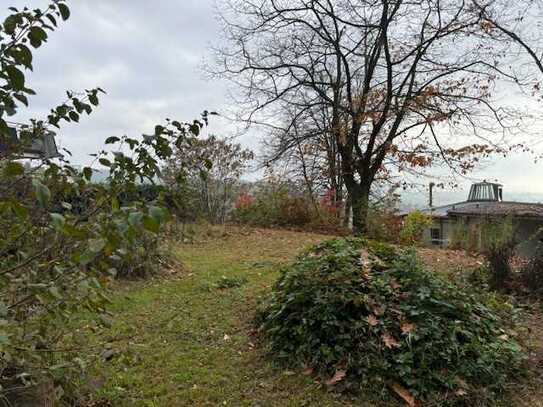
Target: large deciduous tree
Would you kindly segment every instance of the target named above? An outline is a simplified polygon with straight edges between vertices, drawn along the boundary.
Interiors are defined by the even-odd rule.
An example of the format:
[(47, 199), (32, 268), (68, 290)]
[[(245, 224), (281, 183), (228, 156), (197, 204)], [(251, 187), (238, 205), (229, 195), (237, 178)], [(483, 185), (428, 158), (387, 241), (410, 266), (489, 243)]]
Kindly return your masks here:
[[(487, 7), (508, 7), (507, 3), (490, 0), (411, 0), (230, 0), (221, 10), (226, 46), (216, 49), (216, 63), (213, 72), (232, 81), (238, 86), (243, 119), (251, 123), (262, 123), (288, 133), (299, 128), (299, 123), (317, 111), (325, 111), (329, 119), (326, 130), (335, 140), (341, 163), (341, 175), (353, 207), (353, 225), (355, 233), (365, 233), (370, 190), (374, 181), (387, 170), (386, 162), (391, 158), (402, 166), (426, 166), (439, 159), (455, 171), (467, 172), (478, 157), (502, 147), (504, 132), (513, 129), (515, 112), (496, 103), (493, 97), (500, 79), (516, 81), (515, 72), (506, 66), (508, 40), (494, 41), (488, 35), (488, 19), (481, 10)], [(293, 113), (284, 121), (286, 110)]]

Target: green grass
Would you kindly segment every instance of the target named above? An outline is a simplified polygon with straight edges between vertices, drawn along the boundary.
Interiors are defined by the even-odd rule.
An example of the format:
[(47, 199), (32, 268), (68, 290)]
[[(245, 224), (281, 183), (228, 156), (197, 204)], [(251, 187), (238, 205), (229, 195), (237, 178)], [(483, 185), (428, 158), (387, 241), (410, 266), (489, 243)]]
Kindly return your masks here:
[[(192, 244), (172, 244), (174, 253), (184, 266), (177, 274), (168, 278), (129, 283), (124, 282), (115, 289), (112, 300), (113, 326), (90, 335), (93, 345), (97, 345), (95, 356), (99, 356), (106, 348), (114, 351), (111, 360), (95, 362), (91, 368), (92, 400), (108, 401), (111, 406), (282, 406), (372, 406), (376, 405), (362, 399), (353, 399), (330, 392), (312, 378), (302, 374), (302, 370), (288, 371), (273, 365), (256, 342), (251, 325), (258, 297), (268, 292), (277, 278), (279, 266), (289, 261), (303, 248), (328, 238), (327, 236), (287, 231), (227, 229), (209, 229)], [(541, 380), (519, 383), (513, 391), (515, 406), (543, 406)], [(528, 324), (531, 333), (527, 338), (534, 350), (532, 356), (534, 365), (540, 365), (543, 358), (541, 315), (539, 311)], [(427, 257), (426, 262), (440, 266), (458, 263), (455, 254), (439, 252)], [(445, 255), (454, 256), (448, 263), (433, 257)]]
[[(352, 405), (350, 400), (327, 391), (312, 379), (299, 372), (290, 372), (273, 366), (253, 341), (251, 321), (258, 296), (269, 289), (277, 277), (277, 266), (292, 258), (303, 247), (321, 241), (325, 236), (281, 231), (257, 231), (244, 234), (237, 233), (200, 244), (176, 245), (175, 254), (187, 268), (175, 279), (132, 284), (115, 295), (112, 308), (115, 322), (112, 328), (101, 335), (101, 339), (109, 340), (115, 353), (110, 362), (103, 362), (96, 366), (96, 381), (101, 383), (93, 398), (110, 400), (113, 406), (211, 406), (220, 405), (243, 406), (316, 406)], [(225, 278), (246, 278), (247, 282), (238, 287), (220, 289), (216, 285)], [(358, 399), (355, 405), (364, 405)]]

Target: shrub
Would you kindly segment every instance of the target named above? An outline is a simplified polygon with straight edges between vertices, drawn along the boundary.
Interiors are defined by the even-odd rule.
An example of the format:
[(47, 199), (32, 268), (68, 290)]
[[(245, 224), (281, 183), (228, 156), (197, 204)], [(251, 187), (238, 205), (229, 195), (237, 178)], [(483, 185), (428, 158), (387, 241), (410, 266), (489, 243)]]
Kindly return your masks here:
[(400, 239), (401, 243), (410, 245), (420, 243), (425, 229), (432, 225), (432, 218), (429, 216), (424, 214), (420, 211), (416, 210), (408, 214), (405, 219), (404, 224), (400, 232)]
[(310, 197), (299, 193), (299, 188), (287, 182), (280, 181), (272, 177), (268, 177), (267, 179), (257, 184), (252, 193), (244, 191), (239, 194), (235, 202), (232, 218), (237, 223), (268, 227), (294, 227), (308, 230), (329, 231), (340, 231), (340, 224), (339, 209), (337, 205), (331, 203), (331, 196), (328, 192), (319, 203), (314, 202)]
[(490, 275), (490, 286), (495, 289), (504, 289), (512, 278), (511, 261), (515, 253), (516, 241), (513, 230), (512, 221), (509, 217), (504, 220), (488, 220), (484, 221), (479, 225), (480, 243), (480, 249), (483, 253), (488, 264)]
[(539, 295), (543, 295), (543, 244), (540, 243), (537, 248), (534, 254), (523, 266), (520, 273), (520, 278), (523, 288), (527, 291), (533, 294)]
[[(5, 119), (15, 114), (22, 105), (28, 105), (27, 95), (36, 94), (25, 83), (25, 69), (32, 69), (32, 52), (27, 45), (39, 48), (60, 20), (66, 20), (71, 15), (65, 0), (51, 0), (45, 9), (10, 8), (10, 14), (1, 25), (0, 48), (2, 56), (0, 98), (3, 106), (0, 115), (0, 397), (10, 405), (22, 405), (21, 393), (33, 392), (37, 398), (44, 397), (37, 392), (42, 388), (55, 406), (62, 396), (67, 403), (78, 382), (74, 377), (82, 378), (86, 364), (81, 350), (88, 349), (88, 340), (74, 325), (84, 312), (93, 316), (98, 324), (109, 326), (109, 319), (105, 315), (107, 299), (105, 290), (116, 272), (141, 272), (141, 266), (158, 269), (155, 259), (161, 230), (169, 218), (162, 195), (163, 189), (150, 186), (159, 176), (163, 161), (172, 156), (173, 149), (191, 145), (207, 121), (207, 111), (202, 116), (202, 121), (181, 122), (168, 120), (164, 125), (156, 125), (154, 133), (137, 139), (111, 136), (104, 140), (112, 154), (103, 151), (93, 155), (101, 166), (109, 169), (106, 183), (92, 183), (93, 169), (89, 167), (78, 169), (70, 165), (66, 157), (55, 161), (45, 160), (37, 167), (25, 167), (20, 161), (26, 145), (21, 140), (38, 141), (54, 127), (60, 128), (63, 123), (77, 123), (99, 105), (102, 90), (98, 88), (79, 93), (67, 92), (67, 101), (52, 109), (45, 120), (31, 120), (10, 129)], [(12, 139), (12, 129), (19, 138), (19, 142)]]
[(293, 264), (283, 269), (280, 278), (258, 312), (256, 321), (272, 355), (286, 364), (312, 369), (314, 373), (345, 390), (378, 389), (390, 388), (396, 393), (422, 401), (445, 405), (469, 403), (492, 404), (491, 400), (501, 391), (506, 380), (519, 369), (523, 354), (519, 345), (506, 334), (505, 322), (474, 294), (462, 289), (421, 268), (412, 251), (398, 254), (390, 246), (372, 243), (361, 239), (338, 239), (323, 243), (301, 254)]

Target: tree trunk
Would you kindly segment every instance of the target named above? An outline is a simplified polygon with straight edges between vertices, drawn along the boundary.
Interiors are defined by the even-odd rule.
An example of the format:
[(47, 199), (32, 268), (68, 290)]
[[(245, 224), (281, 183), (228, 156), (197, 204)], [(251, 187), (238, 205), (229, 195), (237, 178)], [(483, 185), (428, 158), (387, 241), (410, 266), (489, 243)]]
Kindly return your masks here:
[(369, 184), (357, 184), (351, 186), (349, 193), (352, 207), (353, 219), (353, 235), (360, 236), (366, 235), (367, 231), (369, 204)]
[(350, 224), (351, 210), (351, 200), (349, 194), (347, 194), (347, 196), (345, 200), (345, 204), (343, 209), (343, 227), (345, 228), (349, 228)]

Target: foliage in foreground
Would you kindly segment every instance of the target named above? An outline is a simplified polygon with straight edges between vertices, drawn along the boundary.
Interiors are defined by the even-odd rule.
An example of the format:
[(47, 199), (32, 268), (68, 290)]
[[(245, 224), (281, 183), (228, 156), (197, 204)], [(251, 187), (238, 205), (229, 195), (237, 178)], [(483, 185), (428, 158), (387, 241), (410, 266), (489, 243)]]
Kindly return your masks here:
[(93, 172), (91, 167), (75, 168), (62, 158), (55, 162), (46, 160), (37, 168), (26, 167), (19, 161), (33, 141), (39, 141), (51, 127), (58, 127), (65, 122), (77, 123), (86, 114), (90, 114), (99, 103), (100, 87), (80, 94), (68, 92), (68, 101), (52, 110), (47, 119), (18, 125), (17, 132), (21, 140), (15, 143), (5, 117), (15, 115), (20, 105), (28, 105), (27, 96), (35, 93), (27, 87), (23, 69), (32, 69), (32, 50), (28, 47), (39, 48), (61, 20), (67, 20), (71, 12), (63, 0), (52, 0), (46, 10), (10, 8), (11, 13), (0, 27), (1, 81), (0, 138), (0, 398), (19, 406), (22, 388), (41, 383), (51, 388), (49, 395), (56, 401), (64, 395), (66, 399), (75, 394), (73, 376), (81, 376), (87, 364), (81, 354), (88, 346), (88, 339), (72, 325), (82, 312), (90, 312), (99, 324), (110, 326), (105, 307), (108, 301), (104, 289), (114, 275), (141, 276), (151, 269), (156, 269), (160, 235), (169, 217), (164, 193), (148, 199), (138, 193), (140, 183), (153, 183), (160, 174), (161, 163), (171, 157), (175, 148), (182, 149), (192, 144), (207, 120), (207, 112), (203, 113), (202, 120), (188, 123), (173, 121), (155, 127), (153, 134), (135, 138), (110, 136), (104, 143), (116, 149), (111, 155), (104, 151), (93, 155), (100, 164), (109, 170), (106, 184), (91, 183)]
[(490, 404), (512, 375), (520, 369), (523, 353), (518, 344), (509, 337), (504, 322), (474, 294), (469, 293), (425, 270), (419, 265), (413, 253), (407, 252), (398, 255), (389, 247), (359, 239), (339, 239), (325, 242), (300, 255), (296, 262), (282, 271), (282, 275), (258, 315), (261, 333), (268, 342), (271, 353), (281, 361), (308, 369), (323, 378), (330, 378), (326, 383), (345, 390), (371, 390), (387, 398), (390, 390), (414, 406), (415, 400), (450, 405), (471, 403)]

